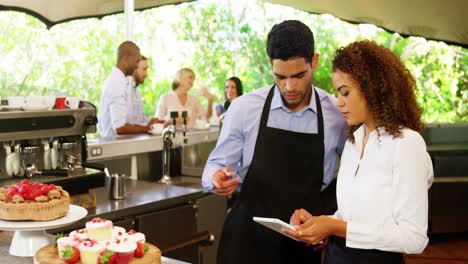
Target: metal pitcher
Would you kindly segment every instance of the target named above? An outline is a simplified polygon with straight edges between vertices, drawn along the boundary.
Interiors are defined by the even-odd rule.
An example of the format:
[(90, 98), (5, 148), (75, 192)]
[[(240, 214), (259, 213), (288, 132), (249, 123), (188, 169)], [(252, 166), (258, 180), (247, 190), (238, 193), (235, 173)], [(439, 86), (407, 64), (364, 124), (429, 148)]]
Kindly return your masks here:
[(119, 200), (124, 199), (126, 198), (125, 185), (125, 175), (112, 174), (108, 179), (109, 197), (109, 199), (114, 200)]

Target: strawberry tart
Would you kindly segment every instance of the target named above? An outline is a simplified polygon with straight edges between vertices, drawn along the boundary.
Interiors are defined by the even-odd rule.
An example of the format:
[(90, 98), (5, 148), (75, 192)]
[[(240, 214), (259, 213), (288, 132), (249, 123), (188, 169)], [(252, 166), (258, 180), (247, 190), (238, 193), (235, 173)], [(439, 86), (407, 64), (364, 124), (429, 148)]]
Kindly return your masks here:
[(24, 180), (16, 184), (4, 188), (0, 188), (0, 219), (5, 220), (17, 220), (24, 221), (28, 220), (37, 221), (47, 221), (59, 218), (64, 216), (69, 212), (70, 198), (68, 193), (59, 186), (38, 183), (31, 184), (28, 180)]

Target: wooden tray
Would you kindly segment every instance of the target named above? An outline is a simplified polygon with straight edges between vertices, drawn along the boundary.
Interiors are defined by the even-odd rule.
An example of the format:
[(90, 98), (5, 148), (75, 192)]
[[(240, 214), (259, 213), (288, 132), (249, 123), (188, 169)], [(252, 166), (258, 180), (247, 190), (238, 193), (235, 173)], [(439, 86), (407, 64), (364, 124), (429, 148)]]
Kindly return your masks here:
[[(66, 262), (62, 260), (58, 257), (58, 249), (52, 244), (50, 244), (40, 249), (35, 253), (34, 260), (34, 264), (66, 264)], [(161, 264), (161, 251), (155, 246), (149, 243), (144, 243), (149, 249), (145, 254), (144, 258), (134, 258), (131, 264)], [(82, 262), (78, 260), (77, 264), (82, 264)]]

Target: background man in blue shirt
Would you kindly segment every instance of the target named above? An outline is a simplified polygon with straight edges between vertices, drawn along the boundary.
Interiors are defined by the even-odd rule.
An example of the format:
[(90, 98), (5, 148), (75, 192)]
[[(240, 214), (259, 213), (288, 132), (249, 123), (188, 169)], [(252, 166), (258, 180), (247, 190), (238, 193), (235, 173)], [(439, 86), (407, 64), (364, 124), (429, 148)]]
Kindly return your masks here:
[(319, 55), (314, 53), (314, 40), (312, 31), (300, 21), (285, 21), (274, 26), (268, 35), (267, 50), (275, 80), (275, 85), (258, 89), (235, 100), (227, 112), (217, 145), (211, 154), (205, 167), (202, 180), (205, 188), (221, 195), (227, 196), (238, 190), (239, 196), (226, 218), (218, 252), (218, 263), (320, 263), (320, 253), (315, 252), (304, 243), (295, 241), (262, 226), (252, 220), (252, 216), (279, 218), (287, 223), (295, 208), (306, 208), (314, 214), (333, 213), (336, 208), (336, 204), (330, 208), (328, 199), (335, 196), (333, 187), (329, 187), (333, 179), (336, 160), (342, 151), (346, 136), (346, 125), (340, 111), (336, 106), (336, 99), (322, 90), (313, 86), (312, 76), (317, 67)]

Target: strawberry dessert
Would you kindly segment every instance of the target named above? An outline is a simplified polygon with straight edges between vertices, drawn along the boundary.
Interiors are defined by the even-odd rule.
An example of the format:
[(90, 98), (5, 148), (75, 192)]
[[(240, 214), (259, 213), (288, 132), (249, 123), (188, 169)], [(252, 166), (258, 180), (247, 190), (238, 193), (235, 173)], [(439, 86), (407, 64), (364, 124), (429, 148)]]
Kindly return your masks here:
[(102, 252), (106, 249), (105, 248), (104, 244), (98, 241), (89, 240), (83, 242), (79, 244), (78, 248), (80, 252), (80, 256), (82, 264), (97, 264), (98, 262), (98, 258), (101, 252)]
[(80, 229), (73, 231), (68, 235), (71, 237), (75, 238), (75, 237), (80, 239), (83, 240), (87, 240), (88, 238), (88, 234), (86, 229)]
[(5, 188), (0, 188), (0, 219), (5, 220), (21, 220), (48, 221), (65, 216), (69, 212), (70, 199), (69, 194), (59, 186), (55, 186), (54, 184), (31, 183), (27, 180), (22, 180), (22, 181)]
[(86, 224), (86, 228), (88, 235), (89, 239), (96, 240), (111, 240), (112, 238), (113, 223), (109, 220), (98, 218), (93, 218), (92, 221), (87, 222)]
[(113, 243), (112, 243), (107, 246), (107, 250), (109, 250), (115, 253), (115, 259), (116, 263), (123, 264), (129, 264), (133, 259), (137, 245), (135, 242), (125, 241), (125, 242), (118, 239)]
[(114, 226), (112, 230), (112, 240), (115, 241), (117, 239), (121, 239), (121, 240), (125, 238), (127, 233), (126, 232), (125, 228), (120, 227), (116, 226)]
[(76, 237), (61, 237), (57, 239), (57, 245), (58, 253), (60, 258), (63, 259), (64, 257), (63, 255), (67, 246), (78, 247), (78, 246), (82, 241), (82, 240)]
[(145, 237), (146, 236), (142, 233), (134, 231), (133, 229), (128, 232), (126, 238), (127, 236), (128, 240), (136, 243), (142, 243), (144, 244), (146, 242)]
[[(68, 237), (61, 237), (61, 234), (56, 235), (58, 255), (61, 259), (67, 263), (75, 263), (77, 255), (75, 251), (79, 252), (78, 261), (84, 264), (161, 264), (161, 251), (156, 247), (147, 243), (145, 235), (132, 229), (127, 232), (124, 227), (113, 226), (112, 221), (99, 218), (94, 218), (86, 224), (86, 228), (76, 230), (70, 233)], [(37, 262), (43, 264), (50, 262)]]

